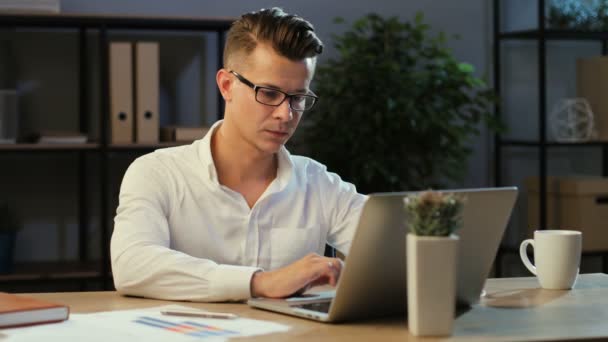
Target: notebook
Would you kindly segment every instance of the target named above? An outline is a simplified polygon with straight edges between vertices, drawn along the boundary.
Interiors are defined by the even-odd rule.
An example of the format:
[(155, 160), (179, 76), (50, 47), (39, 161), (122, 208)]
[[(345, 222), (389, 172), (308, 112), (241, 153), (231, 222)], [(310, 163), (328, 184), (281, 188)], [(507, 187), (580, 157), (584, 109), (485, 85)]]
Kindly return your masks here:
[(69, 308), (68, 306), (30, 297), (0, 292), (0, 328), (5, 328), (64, 321), (68, 319), (69, 315)]
[[(362, 211), (348, 257), (335, 290), (316, 293), (307, 293), (302, 296), (282, 299), (252, 298), (247, 303), (253, 307), (325, 322), (341, 322), (404, 313), (407, 306), (406, 291), (406, 244), (407, 224), (403, 207), (403, 197), (409, 193), (385, 193), (370, 195)], [(478, 301), (512, 211), (517, 195), (517, 188), (513, 187), (476, 189), (446, 190), (446, 192), (457, 193), (466, 198), (463, 211), (463, 227), (455, 233), (460, 236), (458, 268), (457, 301), (461, 304), (470, 305)]]

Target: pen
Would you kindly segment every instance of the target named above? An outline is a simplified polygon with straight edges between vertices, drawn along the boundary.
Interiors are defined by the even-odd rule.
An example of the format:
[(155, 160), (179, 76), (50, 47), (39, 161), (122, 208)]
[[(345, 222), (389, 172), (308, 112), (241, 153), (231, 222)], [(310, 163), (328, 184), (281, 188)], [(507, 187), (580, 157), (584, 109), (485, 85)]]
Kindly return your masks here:
[(207, 318), (230, 319), (234, 319), (239, 317), (235, 314), (229, 313), (211, 312), (207, 311), (197, 310), (192, 310), (170, 309), (165, 310), (161, 310), (161, 314), (166, 315), (179, 316), (198, 317)]

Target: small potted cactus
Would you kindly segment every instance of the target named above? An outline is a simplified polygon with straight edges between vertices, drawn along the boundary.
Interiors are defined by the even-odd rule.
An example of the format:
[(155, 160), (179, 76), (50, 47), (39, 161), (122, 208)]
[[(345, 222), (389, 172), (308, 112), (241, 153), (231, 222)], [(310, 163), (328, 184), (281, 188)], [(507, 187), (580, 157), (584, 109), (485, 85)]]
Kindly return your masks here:
[(425, 191), (405, 196), (404, 204), (409, 232), (407, 236), (407, 270), (408, 324), (409, 331), (416, 336), (443, 336), (452, 334), (455, 311), (458, 244), (459, 238), (454, 233), (462, 224), (462, 211), (464, 204), (464, 198), (456, 194), (452, 193), (433, 191)]

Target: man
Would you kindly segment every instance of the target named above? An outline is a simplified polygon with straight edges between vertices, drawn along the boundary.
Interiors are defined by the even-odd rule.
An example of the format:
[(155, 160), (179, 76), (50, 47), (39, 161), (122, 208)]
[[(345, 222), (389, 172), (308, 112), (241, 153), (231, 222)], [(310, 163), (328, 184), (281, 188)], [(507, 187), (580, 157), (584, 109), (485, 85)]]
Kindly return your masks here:
[(224, 120), (216, 123), (204, 138), (187, 146), (159, 150), (137, 159), (128, 169), (123, 179), (111, 245), (112, 265), (115, 285), (119, 293), (172, 300), (215, 301), (242, 300), (252, 297), (285, 297), (319, 284), (336, 284), (342, 267), (340, 260), (321, 256), (327, 241), (345, 254), (348, 250), (365, 197), (320, 164), (308, 158), (290, 155), (284, 145), (294, 132), (302, 116), (318, 99), (309, 88), (315, 69), (316, 57), (322, 50), (322, 44), (307, 21), (274, 8), (243, 15), (229, 30), (224, 53), (224, 68), (217, 72), (216, 81), (226, 104)]

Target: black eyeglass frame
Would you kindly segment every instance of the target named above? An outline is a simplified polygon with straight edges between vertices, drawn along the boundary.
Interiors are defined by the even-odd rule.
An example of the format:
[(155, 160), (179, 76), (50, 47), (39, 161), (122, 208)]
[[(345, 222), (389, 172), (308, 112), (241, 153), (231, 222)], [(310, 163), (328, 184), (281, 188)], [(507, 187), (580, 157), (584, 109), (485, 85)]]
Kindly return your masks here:
[[(266, 105), (276, 107), (280, 106), (285, 100), (289, 98), (289, 106), (291, 110), (299, 112), (303, 112), (312, 109), (317, 102), (319, 98), (316, 94), (312, 93), (312, 92), (307, 94), (297, 93), (291, 94), (275, 88), (256, 85), (238, 73), (232, 70), (228, 71), (235, 76), (241, 82), (254, 90), (255, 94), (255, 98), (256, 102)], [(284, 95), (283, 99), (277, 104), (270, 104), (262, 102), (258, 99), (258, 91), (261, 89), (265, 89), (273, 91), (280, 93)], [(299, 109), (293, 108), (291, 101), (295, 96), (302, 97), (312, 98), (313, 99), (312, 103), (309, 108)]]

